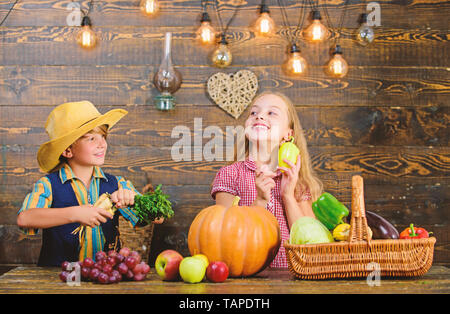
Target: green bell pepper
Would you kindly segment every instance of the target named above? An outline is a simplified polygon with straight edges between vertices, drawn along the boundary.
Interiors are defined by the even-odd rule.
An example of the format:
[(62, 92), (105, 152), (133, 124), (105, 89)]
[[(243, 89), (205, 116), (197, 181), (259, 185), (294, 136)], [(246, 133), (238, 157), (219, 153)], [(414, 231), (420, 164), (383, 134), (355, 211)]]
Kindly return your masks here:
[(349, 215), (349, 211), (345, 205), (340, 202), (332, 195), (330, 193), (324, 192), (312, 205), (313, 212), (318, 220), (320, 221), (330, 230), (334, 229), (338, 224), (344, 223), (342, 219)]

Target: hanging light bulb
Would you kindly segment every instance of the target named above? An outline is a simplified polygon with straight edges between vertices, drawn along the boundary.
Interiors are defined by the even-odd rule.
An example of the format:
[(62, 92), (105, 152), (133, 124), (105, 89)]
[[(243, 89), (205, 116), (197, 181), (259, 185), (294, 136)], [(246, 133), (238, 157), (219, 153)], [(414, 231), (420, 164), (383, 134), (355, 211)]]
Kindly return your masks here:
[(197, 31), (197, 38), (201, 44), (206, 45), (214, 44), (216, 39), (216, 33), (215, 29), (211, 26), (211, 20), (208, 13), (207, 12), (203, 12), (201, 20), (201, 25)]
[(222, 34), (221, 37), (218, 48), (213, 51), (211, 58), (213, 64), (218, 67), (223, 68), (224, 68), (230, 65), (232, 61), (232, 55), (230, 50), (227, 45), (228, 45), (228, 43), (225, 38), (225, 34)]
[(263, 0), (261, 5), (260, 8), (260, 15), (258, 19), (254, 22), (253, 28), (255, 32), (258, 36), (270, 36), (274, 34), (275, 32), (275, 24), (273, 20), (270, 15), (270, 12), (267, 5), (266, 5), (264, 0)]
[(356, 34), (356, 38), (358, 43), (363, 46), (366, 46), (372, 42), (373, 42), (375, 36), (374, 31), (372, 27), (368, 25), (367, 20), (367, 13), (362, 13), (360, 19), (360, 26), (357, 30)]
[(320, 12), (317, 10), (313, 10), (312, 13), (312, 22), (303, 32), (303, 36), (307, 41), (314, 42), (321, 42), (328, 38), (330, 34), (330, 33), (326, 27), (320, 22), (321, 18)]
[(78, 32), (76, 39), (79, 45), (84, 48), (92, 48), (96, 45), (96, 41), (97, 41), (95, 33), (92, 31), (91, 26), (92, 26), (90, 18), (88, 16), (84, 16), (82, 20), (81, 25), (82, 29)]
[(140, 5), (141, 12), (145, 14), (146, 15), (151, 16), (157, 13), (159, 9), (159, 5), (157, 0), (141, 0)]
[(289, 57), (285, 63), (283, 65), (283, 69), (286, 74), (292, 76), (299, 76), (303, 75), (306, 71), (307, 67), (307, 63), (305, 59), (301, 56), (300, 51), (296, 44), (292, 44), (290, 51)]
[(340, 46), (341, 45), (336, 45), (333, 52), (332, 53), (333, 57), (332, 58), (329, 62), (326, 68), (326, 73), (333, 77), (340, 78), (344, 77), (347, 74), (348, 70), (348, 64), (342, 56), (342, 50)]

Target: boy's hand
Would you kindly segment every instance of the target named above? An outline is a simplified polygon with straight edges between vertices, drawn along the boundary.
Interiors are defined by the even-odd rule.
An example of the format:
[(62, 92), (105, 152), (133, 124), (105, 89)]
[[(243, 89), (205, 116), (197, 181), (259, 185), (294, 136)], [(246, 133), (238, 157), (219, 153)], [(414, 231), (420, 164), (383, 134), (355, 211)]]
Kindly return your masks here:
[(74, 206), (74, 215), (75, 221), (83, 225), (86, 225), (93, 228), (101, 224), (106, 222), (108, 218), (111, 219), (113, 218), (113, 215), (107, 211), (101, 208), (88, 204), (89, 205)]
[(125, 208), (129, 206), (134, 205), (134, 198), (136, 193), (132, 190), (124, 189), (120, 186), (119, 189), (111, 194), (111, 199), (113, 203), (115, 203), (116, 208)]

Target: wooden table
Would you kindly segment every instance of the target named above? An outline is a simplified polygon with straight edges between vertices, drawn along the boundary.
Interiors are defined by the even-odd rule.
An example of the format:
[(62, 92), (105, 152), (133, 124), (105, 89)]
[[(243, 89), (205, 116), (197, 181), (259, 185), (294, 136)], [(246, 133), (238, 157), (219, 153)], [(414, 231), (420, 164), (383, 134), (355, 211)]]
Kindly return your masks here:
[(450, 269), (443, 266), (433, 266), (428, 273), (421, 277), (415, 278), (387, 279), (381, 278), (380, 286), (368, 286), (366, 279), (310, 281), (296, 279), (286, 270), (267, 269), (253, 277), (245, 278), (229, 278), (223, 283), (213, 283), (205, 282), (194, 284), (189, 284), (181, 282), (165, 282), (160, 280), (154, 269), (149, 273), (146, 280), (141, 282), (121, 282), (117, 284), (102, 285), (89, 282), (81, 282), (79, 286), (71, 286), (60, 281), (58, 276), (60, 268), (44, 268), (29, 266), (13, 268), (0, 277), (0, 293), (80, 293), (85, 294), (100, 293), (112, 294), (117, 293), (174, 294), (261, 294), (338, 293), (382, 293), (450, 293)]

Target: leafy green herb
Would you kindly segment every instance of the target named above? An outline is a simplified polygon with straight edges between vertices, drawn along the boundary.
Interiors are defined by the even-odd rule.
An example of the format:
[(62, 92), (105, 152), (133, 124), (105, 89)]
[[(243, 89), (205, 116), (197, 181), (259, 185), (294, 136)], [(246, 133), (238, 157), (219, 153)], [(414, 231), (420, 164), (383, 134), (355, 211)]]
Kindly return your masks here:
[(171, 218), (174, 214), (171, 203), (169, 200), (169, 195), (165, 194), (161, 191), (161, 184), (156, 187), (156, 189), (152, 192), (148, 192), (142, 195), (135, 195), (135, 203), (133, 209), (136, 215), (139, 219), (138, 223), (142, 225), (149, 224), (156, 219), (161, 218)]

